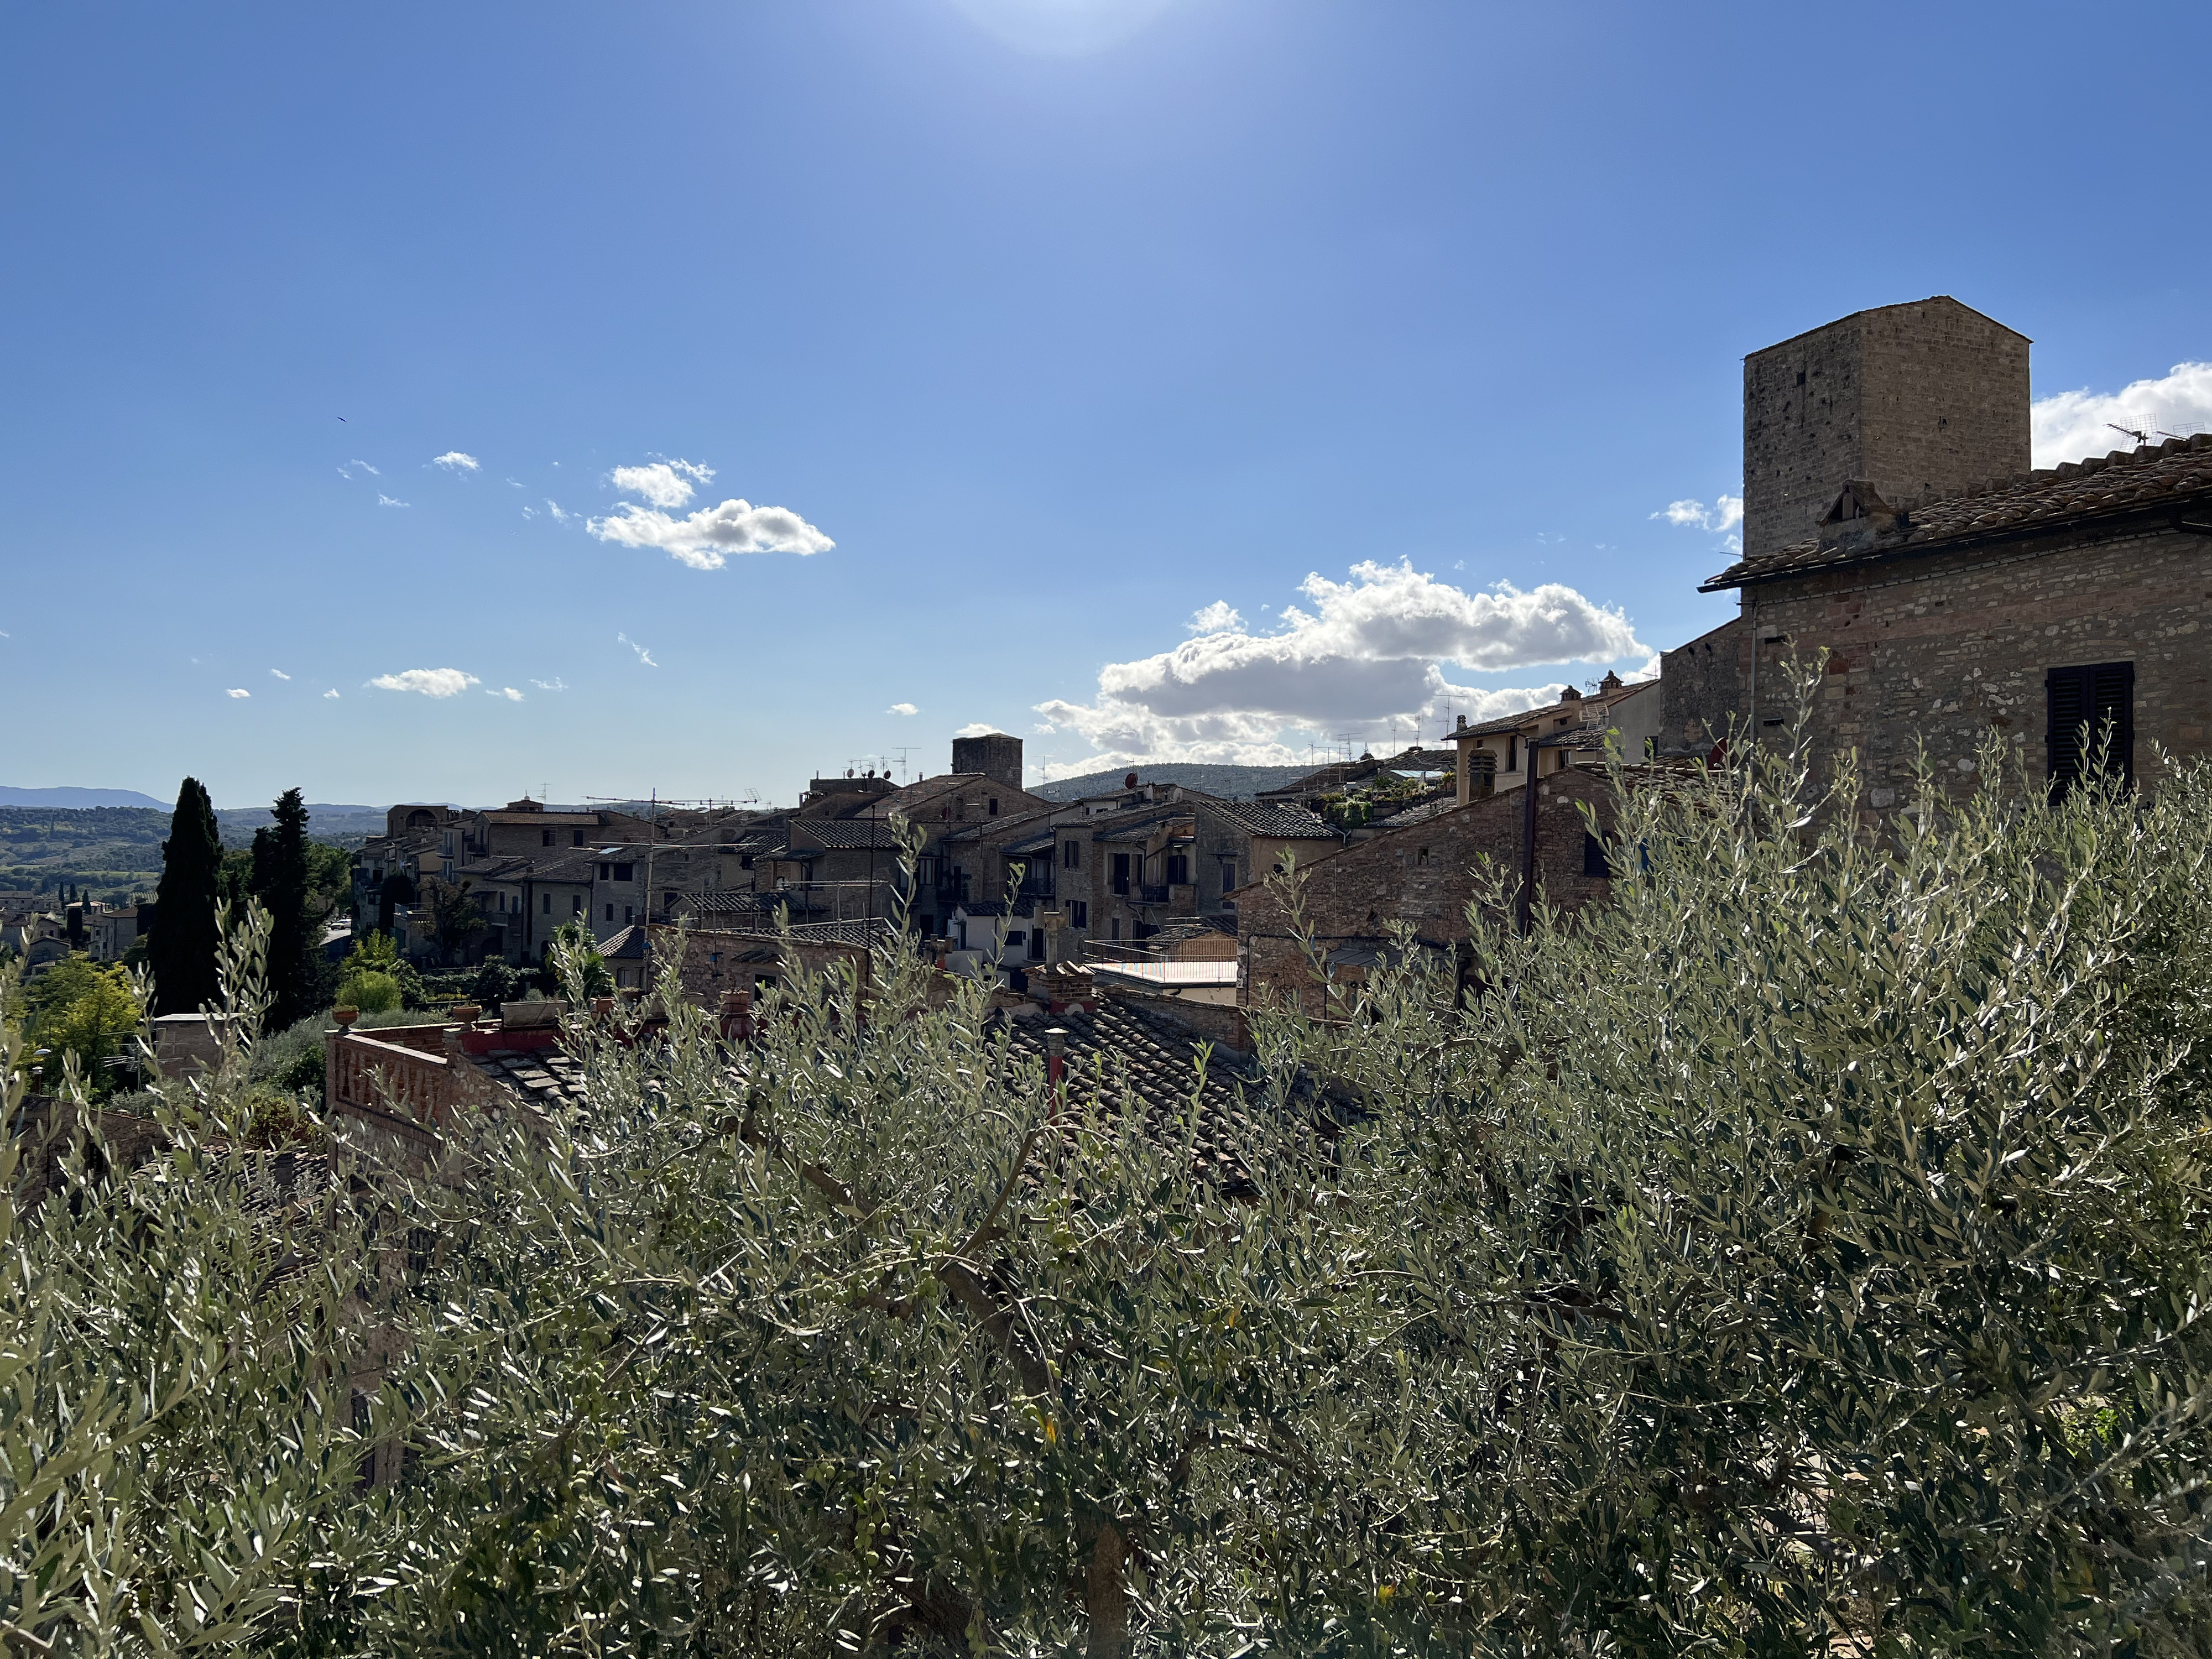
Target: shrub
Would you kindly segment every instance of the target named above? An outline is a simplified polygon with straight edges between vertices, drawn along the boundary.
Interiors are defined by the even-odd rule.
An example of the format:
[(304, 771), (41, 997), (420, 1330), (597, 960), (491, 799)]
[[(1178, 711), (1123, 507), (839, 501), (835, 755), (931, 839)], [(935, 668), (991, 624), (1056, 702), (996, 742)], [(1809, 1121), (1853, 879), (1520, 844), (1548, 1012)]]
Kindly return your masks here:
[(392, 974), (379, 971), (349, 970), (337, 987), (337, 1006), (353, 1006), (365, 1013), (384, 1013), (399, 1008), (403, 1000), (400, 984)]

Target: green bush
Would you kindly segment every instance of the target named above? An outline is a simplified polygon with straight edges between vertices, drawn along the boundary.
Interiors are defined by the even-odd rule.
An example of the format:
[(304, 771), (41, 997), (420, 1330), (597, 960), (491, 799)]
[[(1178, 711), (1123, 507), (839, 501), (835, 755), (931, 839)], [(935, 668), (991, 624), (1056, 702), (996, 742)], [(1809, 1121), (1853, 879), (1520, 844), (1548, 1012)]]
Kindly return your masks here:
[(382, 1013), (398, 1009), (403, 1000), (401, 985), (392, 974), (380, 971), (349, 969), (338, 986), (337, 1006), (353, 1006), (365, 1013)]
[(287, 1093), (309, 1090), (320, 1100), (325, 1074), (325, 1034), (332, 1024), (327, 1015), (313, 1015), (259, 1041), (254, 1048), (248, 1067), (248, 1081), (268, 1085)]

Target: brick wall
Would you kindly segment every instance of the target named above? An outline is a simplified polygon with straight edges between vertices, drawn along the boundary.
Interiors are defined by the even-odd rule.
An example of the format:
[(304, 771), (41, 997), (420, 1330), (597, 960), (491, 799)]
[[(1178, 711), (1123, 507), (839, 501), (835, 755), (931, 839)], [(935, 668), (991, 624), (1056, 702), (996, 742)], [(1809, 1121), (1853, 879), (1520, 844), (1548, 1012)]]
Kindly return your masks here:
[[(1302, 860), (1304, 919), (1324, 951), (1355, 940), (1382, 940), (1392, 920), (1411, 921), (1422, 941), (1444, 946), (1468, 938), (1467, 908), (1476, 894), (1477, 872), (1486, 865), (1505, 872), (1510, 896), (1522, 866), (1525, 794), (1516, 791), (1454, 807), (1417, 826), (1385, 833), (1308, 864)], [(1571, 770), (1547, 777), (1537, 787), (1535, 850), (1539, 894), (1551, 904), (1569, 911), (1607, 896), (1610, 880), (1585, 875), (1583, 803), (1601, 810), (1611, 787), (1603, 773)], [(1320, 1012), (1311, 969), (1291, 927), (1288, 907), (1279, 888), (1271, 885), (1240, 893), (1239, 943), (1244, 968), (1242, 995), (1248, 1006), (1282, 994), (1306, 995), (1308, 1012)]]
[(2154, 787), (2157, 744), (2183, 757), (2204, 754), (2212, 722), (2212, 538), (2160, 528), (2091, 542), (2060, 532), (2001, 546), (1896, 561), (1745, 590), (1746, 618), (1754, 642), (1758, 720), (1770, 739), (1790, 711), (1784, 664), (1792, 650), (1808, 659), (1823, 646), (1832, 653), (1815, 704), (1815, 740), (1824, 758), (1856, 750), (1863, 774), (1862, 807), (1884, 811), (1903, 799), (1918, 733), (1941, 771), (1960, 786), (1970, 781), (1977, 744), (1993, 732), (2026, 761), (2031, 779), (2045, 777), (2045, 672), (2051, 667), (2124, 660), (2135, 663), (2136, 775)]

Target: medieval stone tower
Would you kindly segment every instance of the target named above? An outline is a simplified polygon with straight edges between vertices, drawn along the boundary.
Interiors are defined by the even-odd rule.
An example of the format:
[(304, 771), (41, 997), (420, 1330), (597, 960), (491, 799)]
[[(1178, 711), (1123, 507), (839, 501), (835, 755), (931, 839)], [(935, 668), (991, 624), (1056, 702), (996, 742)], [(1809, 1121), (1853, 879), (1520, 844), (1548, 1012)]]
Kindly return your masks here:
[(996, 732), (953, 739), (951, 770), (957, 774), (981, 774), (1010, 790), (1019, 791), (1023, 788), (1024, 745), (1021, 738)]
[(1815, 535), (1820, 519), (1846, 483), (1865, 479), (1893, 508), (1966, 492), (1995, 478), (2026, 472), (2031, 465), (2029, 339), (1946, 295), (1863, 311), (1752, 354), (1745, 358), (1743, 416), (1744, 554), (1754, 558)]

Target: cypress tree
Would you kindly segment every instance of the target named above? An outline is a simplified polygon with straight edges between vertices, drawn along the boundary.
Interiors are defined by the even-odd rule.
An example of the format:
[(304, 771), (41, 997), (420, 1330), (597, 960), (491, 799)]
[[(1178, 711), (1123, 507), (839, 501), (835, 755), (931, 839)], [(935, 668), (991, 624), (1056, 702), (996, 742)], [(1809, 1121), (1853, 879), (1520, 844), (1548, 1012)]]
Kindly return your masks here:
[(286, 790), (273, 805), (274, 825), (257, 832), (253, 845), (252, 891), (271, 916), (267, 984), (272, 1000), (267, 1019), (269, 1029), (279, 1030), (313, 1012), (318, 983), (312, 922), (307, 912), (311, 883), (306, 838), (309, 817), (299, 788)]
[(217, 1000), (216, 951), (218, 938), (216, 904), (222, 860), (219, 832), (208, 792), (196, 779), (187, 776), (182, 782), (167, 839), (163, 843), (163, 867), (157, 890), (155, 915), (148, 948), (148, 963), (155, 979), (157, 1013), (191, 1013)]

